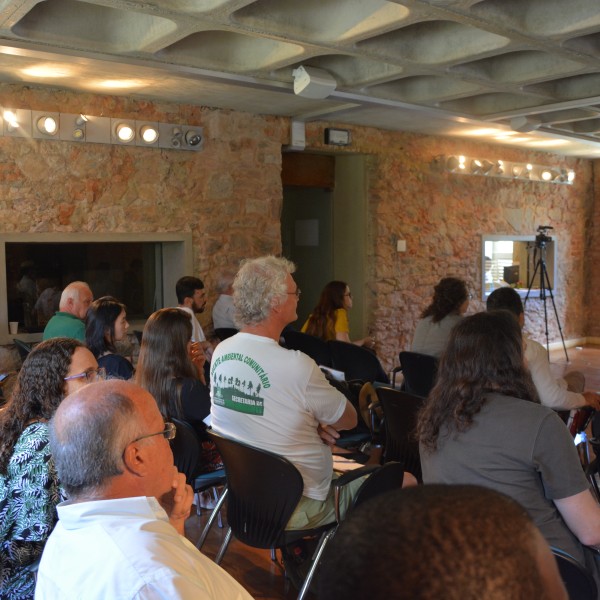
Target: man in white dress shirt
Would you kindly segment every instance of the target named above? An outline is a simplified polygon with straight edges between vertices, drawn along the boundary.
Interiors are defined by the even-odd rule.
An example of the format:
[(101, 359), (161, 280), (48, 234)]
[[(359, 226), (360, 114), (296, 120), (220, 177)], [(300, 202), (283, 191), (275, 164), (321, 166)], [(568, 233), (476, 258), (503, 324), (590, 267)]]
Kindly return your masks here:
[(51, 423), (51, 444), (60, 479), (70, 499), (58, 506), (59, 522), (47, 542), (39, 568), (35, 596), (37, 600), (83, 598), (87, 600), (168, 598), (198, 600), (251, 599), (248, 593), (231, 577), (212, 561), (205, 557), (184, 537), (184, 523), (189, 514), (194, 495), (184, 476), (176, 471), (169, 442), (175, 432), (171, 423), (165, 423), (152, 396), (135, 384), (119, 380), (110, 380), (88, 385), (64, 400)]
[(203, 282), (199, 278), (191, 276), (184, 276), (177, 281), (176, 286), (176, 294), (178, 301), (178, 308), (190, 314), (192, 321), (192, 337), (191, 341), (199, 343), (210, 361), (213, 350), (212, 345), (207, 340), (203, 330), (195, 314), (204, 312), (207, 301)]

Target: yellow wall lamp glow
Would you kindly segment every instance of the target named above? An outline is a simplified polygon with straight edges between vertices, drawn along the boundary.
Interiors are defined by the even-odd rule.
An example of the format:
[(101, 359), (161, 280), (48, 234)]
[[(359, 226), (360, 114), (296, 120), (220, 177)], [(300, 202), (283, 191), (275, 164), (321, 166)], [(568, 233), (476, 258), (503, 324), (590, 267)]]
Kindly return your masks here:
[(529, 163), (524, 163), (499, 160), (492, 160), (470, 157), (463, 155), (438, 155), (434, 159), (431, 167), (440, 172), (444, 172), (526, 181), (535, 181), (539, 182), (571, 185), (575, 178), (575, 172), (571, 169), (551, 167)]
[(23, 138), (58, 140), (66, 141), (162, 148), (197, 152), (202, 150), (204, 145), (203, 128), (197, 126), (95, 116), (44, 111), (33, 111), (26, 109), (5, 109), (0, 112), (0, 135)]

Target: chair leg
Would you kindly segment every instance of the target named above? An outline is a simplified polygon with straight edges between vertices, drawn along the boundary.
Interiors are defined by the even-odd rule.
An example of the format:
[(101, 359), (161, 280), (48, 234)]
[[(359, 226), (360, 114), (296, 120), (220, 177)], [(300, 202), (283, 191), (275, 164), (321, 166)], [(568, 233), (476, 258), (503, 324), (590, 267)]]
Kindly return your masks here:
[(227, 531), (223, 542), (215, 558), (215, 563), (219, 565), (221, 562), (227, 549), (232, 536), (232, 530), (230, 526)]
[(313, 556), (312, 564), (303, 584), (298, 596), (298, 600), (303, 600), (308, 591), (314, 575), (326, 546), (337, 530), (337, 526), (323, 533)]
[[(217, 486), (214, 486), (212, 489), (214, 499), (217, 504), (218, 504), (219, 496), (217, 490)], [(218, 515), (218, 527), (222, 529), (223, 528), (223, 524), (221, 512), (219, 510)]]
[[(227, 495), (228, 491), (227, 487), (225, 487), (215, 507), (211, 513), (203, 530), (196, 544), (196, 546), (200, 551), (204, 543), (211, 527), (216, 517), (221, 518), (221, 509)], [(221, 524), (222, 527), (222, 521)]]

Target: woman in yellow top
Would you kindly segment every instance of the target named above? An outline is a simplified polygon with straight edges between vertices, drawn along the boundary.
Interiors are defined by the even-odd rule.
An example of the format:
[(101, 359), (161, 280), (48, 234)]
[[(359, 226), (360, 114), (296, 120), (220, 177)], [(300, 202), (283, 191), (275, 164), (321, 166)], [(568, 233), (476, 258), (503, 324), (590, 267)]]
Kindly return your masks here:
[(371, 336), (352, 342), (349, 335), (349, 328), (347, 311), (352, 307), (352, 295), (347, 284), (342, 281), (331, 281), (324, 287), (317, 305), (301, 329), (302, 332), (326, 340), (337, 340), (371, 348), (376, 344)]

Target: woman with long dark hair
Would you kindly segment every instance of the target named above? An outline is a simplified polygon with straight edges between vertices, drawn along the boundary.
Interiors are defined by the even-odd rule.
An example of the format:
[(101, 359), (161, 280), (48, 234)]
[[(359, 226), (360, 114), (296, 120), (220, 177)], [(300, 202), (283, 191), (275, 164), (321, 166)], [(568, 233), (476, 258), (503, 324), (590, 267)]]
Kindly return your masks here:
[(348, 310), (352, 308), (352, 295), (346, 282), (340, 281), (331, 281), (324, 287), (317, 305), (303, 326), (301, 331), (324, 340), (337, 340), (355, 344), (359, 346), (373, 347), (375, 342), (370, 336), (352, 342), (349, 335)]
[(117, 353), (116, 342), (123, 340), (129, 327), (126, 317), (126, 306), (110, 296), (105, 296), (94, 301), (89, 307), (86, 318), (86, 342), (87, 346), (97, 359), (99, 365), (105, 369), (108, 376), (128, 380), (133, 376), (133, 366), (129, 360)]
[(434, 288), (433, 300), (421, 315), (421, 319), (417, 324), (411, 347), (413, 352), (439, 357), (445, 349), (451, 330), (461, 319), (468, 307), (470, 297), (466, 284), (463, 280), (451, 276), (440, 280)]
[(165, 419), (178, 418), (191, 424), (200, 438), (201, 446), (201, 454), (197, 472), (210, 472), (222, 467), (222, 462), (214, 446), (206, 434), (206, 426), (203, 421), (210, 413), (210, 392), (204, 381), (204, 353), (198, 345), (191, 342), (192, 324), (189, 314), (177, 308), (164, 308), (152, 314), (145, 324), (135, 378), (135, 382), (153, 395), (161, 412)]
[(424, 483), (472, 484), (490, 487), (515, 499), (525, 508), (550, 544), (567, 552), (582, 564), (588, 566), (599, 580), (593, 556), (583, 545), (600, 545), (600, 508), (591, 495), (571, 436), (563, 422), (554, 411), (541, 405), (524, 359), (520, 325), (509, 311), (493, 311), (466, 317), (453, 330), (439, 366), (437, 382), (426, 401), (418, 420), (417, 432), (419, 440)]
[(48, 423), (65, 396), (99, 376), (98, 365), (91, 352), (78, 341), (70, 338), (54, 338), (41, 343), (33, 349), (24, 362), (18, 376), (14, 391), (7, 405), (0, 413), (0, 589), (2, 598), (23, 600), (33, 598), (35, 586), (34, 572), (29, 567), (40, 558), (45, 543), (57, 521), (56, 505), (65, 499), (51, 455), (48, 436)]

